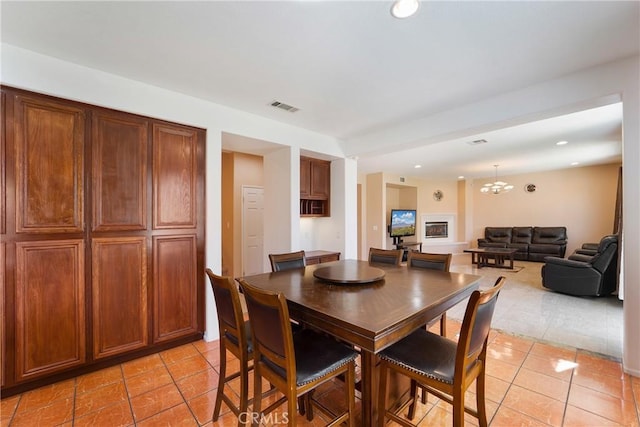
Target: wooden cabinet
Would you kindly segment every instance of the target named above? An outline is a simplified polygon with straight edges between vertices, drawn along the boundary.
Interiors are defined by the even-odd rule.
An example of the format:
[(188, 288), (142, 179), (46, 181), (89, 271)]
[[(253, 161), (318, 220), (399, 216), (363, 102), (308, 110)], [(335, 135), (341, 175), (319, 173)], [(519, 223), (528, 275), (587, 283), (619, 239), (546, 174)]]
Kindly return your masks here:
[(330, 162), (322, 160), (305, 157), (301, 157), (300, 162), (300, 212), (301, 216), (330, 216), (329, 206), (330, 204)]
[(204, 275), (197, 272), (204, 272), (204, 130), (74, 102), (2, 86), (2, 209), (0, 257), (1, 312), (2, 392), (6, 395), (201, 338), (204, 326)]

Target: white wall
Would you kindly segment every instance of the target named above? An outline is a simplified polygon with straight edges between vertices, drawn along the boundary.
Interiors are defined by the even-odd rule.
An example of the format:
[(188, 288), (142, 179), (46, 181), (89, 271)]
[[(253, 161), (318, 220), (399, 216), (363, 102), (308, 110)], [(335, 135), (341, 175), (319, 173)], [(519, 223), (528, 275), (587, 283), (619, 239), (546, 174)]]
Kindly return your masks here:
[[(222, 131), (274, 142), (290, 147), (299, 155), (299, 148), (338, 157), (342, 157), (342, 149), (335, 138), (291, 126), (206, 101), (60, 60), (2, 43), (0, 49), (1, 58), (0, 81), (5, 85), (87, 103), (203, 128), (207, 130), (206, 153), (206, 245), (205, 264), (218, 274), (221, 270), (221, 139)], [(212, 293), (208, 285), (206, 289), (206, 311), (205, 340), (218, 339), (218, 330)], [(297, 220), (287, 239), (297, 238), (299, 229)], [(290, 167), (291, 179), (300, 180), (294, 176), (294, 168)], [(292, 200), (286, 203), (296, 204), (295, 210), (299, 209), (297, 203)]]
[(341, 259), (357, 259), (357, 202), (356, 198), (357, 188), (357, 163), (351, 159), (339, 159), (331, 161), (331, 183), (330, 218), (319, 217), (305, 218), (300, 218), (300, 233), (302, 245), (301, 249), (308, 250), (326, 250), (337, 251), (341, 253)]
[[(299, 186), (300, 182), (299, 173), (299, 150), (292, 147), (287, 147), (264, 156), (263, 160), (264, 170), (264, 264), (264, 271), (270, 271), (271, 267), (266, 254), (273, 253), (282, 253), (299, 250), (299, 206)], [(291, 226), (296, 223), (296, 227)]]

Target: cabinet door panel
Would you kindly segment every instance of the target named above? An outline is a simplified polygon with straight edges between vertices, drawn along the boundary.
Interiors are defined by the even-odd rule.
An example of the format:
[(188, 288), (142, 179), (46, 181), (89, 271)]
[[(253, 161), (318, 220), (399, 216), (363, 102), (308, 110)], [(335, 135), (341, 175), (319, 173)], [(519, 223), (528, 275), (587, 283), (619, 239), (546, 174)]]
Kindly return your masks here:
[(146, 239), (142, 237), (131, 237), (129, 238), (101, 238), (92, 240), (92, 294), (93, 342), (94, 358), (97, 359), (146, 346), (148, 342), (147, 327), (147, 284)]
[(196, 190), (197, 168), (197, 133), (193, 130), (175, 126), (153, 125), (153, 180), (154, 184), (153, 207), (154, 229), (183, 228), (196, 228), (196, 221), (197, 195)]
[(84, 138), (85, 115), (83, 110), (60, 103), (16, 96), (15, 103), (15, 111), (16, 187), (16, 229), (18, 233), (24, 232), (47, 233), (83, 231), (84, 225), (83, 208)]
[(154, 255), (154, 290), (153, 294), (154, 342), (160, 342), (197, 332), (197, 275), (196, 236), (191, 234), (186, 236), (168, 236), (154, 237), (153, 249)]
[(82, 240), (67, 240), (63, 241), (16, 242), (16, 381), (22, 381), (85, 363), (84, 245)]
[(330, 163), (323, 161), (311, 161), (311, 176), (310, 197), (318, 199), (326, 200), (329, 198), (330, 190)]
[(308, 198), (310, 195), (311, 178), (310, 159), (301, 156), (300, 161), (300, 198), (303, 199)]
[(146, 229), (146, 193), (148, 124), (146, 120), (114, 113), (101, 112), (93, 117), (93, 154), (92, 158), (93, 174), (93, 231), (138, 230)]

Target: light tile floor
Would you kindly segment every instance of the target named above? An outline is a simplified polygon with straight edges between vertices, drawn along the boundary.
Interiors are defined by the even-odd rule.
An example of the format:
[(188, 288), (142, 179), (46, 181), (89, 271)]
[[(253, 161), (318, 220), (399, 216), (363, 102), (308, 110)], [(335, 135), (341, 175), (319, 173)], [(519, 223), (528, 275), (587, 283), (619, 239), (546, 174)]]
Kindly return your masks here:
[[(623, 303), (617, 296), (599, 297), (578, 297), (557, 293), (542, 287), (540, 270), (544, 263), (516, 261), (514, 270), (491, 268), (479, 268), (471, 265), (470, 254), (459, 254), (454, 257), (450, 271), (477, 274), (483, 276), (481, 287), (491, 287), (499, 275), (505, 275), (508, 281), (500, 294), (492, 324), (495, 329), (552, 343), (558, 343), (598, 353), (620, 359), (622, 357)], [(466, 306), (466, 300), (448, 312), (449, 317), (461, 320)]]
[[(592, 299), (596, 308), (585, 308), (572, 297), (555, 295), (527, 284), (522, 273), (531, 270), (532, 281), (540, 264), (526, 263), (525, 268), (518, 272), (507, 273), (483, 268), (479, 273), (485, 277), (482, 286), (491, 286), (499, 274), (505, 274), (509, 281), (500, 296), (488, 350), (486, 399), (490, 426), (640, 426), (640, 379), (624, 374), (617, 359), (571, 346), (567, 341), (569, 337), (563, 337), (563, 345), (552, 345), (549, 329), (563, 318), (555, 311), (563, 311), (588, 321), (583, 310), (589, 310), (589, 316), (595, 317), (594, 310), (606, 306), (601, 318), (613, 326), (619, 321), (619, 303)], [(225, 426), (237, 424), (237, 418), (223, 405), (221, 418), (214, 424), (211, 420), (218, 378), (219, 358), (218, 342), (199, 341), (72, 379), (2, 399), (0, 408), (1, 426), (159, 426)], [(426, 405), (419, 405), (415, 420), (421, 427), (446, 426), (453, 425), (450, 405), (431, 397)], [(332, 383), (323, 387), (317, 394), (328, 406), (343, 407), (342, 385)], [(547, 326), (532, 329), (522, 322), (516, 322), (519, 311), (538, 314), (544, 318), (526, 317)], [(456, 338), (460, 325), (454, 318), (459, 306), (449, 313), (448, 332), (451, 339)], [(298, 426), (318, 426), (327, 421), (318, 413), (312, 423), (298, 416)], [(475, 269), (465, 265), (463, 259), (455, 263), (451, 270)], [(605, 338), (592, 335), (578, 346)], [(467, 395), (467, 401), (473, 406), (473, 385)], [(467, 415), (465, 425), (477, 425), (476, 420)], [(238, 388), (235, 383), (230, 392), (236, 400)], [(539, 337), (524, 337), (533, 335), (532, 330), (540, 333)], [(525, 299), (531, 297), (529, 306)]]

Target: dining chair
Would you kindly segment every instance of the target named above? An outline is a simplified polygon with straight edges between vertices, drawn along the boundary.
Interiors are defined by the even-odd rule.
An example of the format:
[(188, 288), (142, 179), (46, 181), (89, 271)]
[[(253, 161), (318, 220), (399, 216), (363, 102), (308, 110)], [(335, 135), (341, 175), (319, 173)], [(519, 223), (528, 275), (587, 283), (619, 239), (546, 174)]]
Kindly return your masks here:
[(393, 250), (374, 248), (370, 248), (369, 253), (369, 257), (368, 259), (369, 263), (380, 263), (387, 264), (400, 265), (402, 260), (404, 250), (401, 249)]
[[(253, 346), (250, 329), (250, 322), (244, 320), (239, 291), (233, 279), (227, 276), (218, 276), (207, 267), (206, 273), (210, 281), (214, 296), (218, 320), (220, 341), (219, 347), (220, 353), (220, 359), (219, 378), (215, 404), (212, 418), (215, 423), (219, 416), (222, 402), (224, 402), (238, 418), (238, 426), (243, 425), (240, 419), (242, 413), (246, 414), (250, 401), (248, 397), (248, 372), (253, 369)], [(239, 376), (240, 380), (240, 398), (238, 406), (224, 393), (224, 387)], [(226, 371), (227, 365), (227, 350), (239, 360), (239, 371), (228, 375)]]
[[(492, 288), (484, 291), (477, 290), (472, 293), (466, 308), (458, 342), (449, 339), (422, 329), (417, 330), (379, 353), (380, 367), (378, 406), (380, 412), (378, 426), (383, 427), (387, 418), (403, 426), (415, 426), (410, 422), (415, 414), (417, 385), (424, 387), (431, 394), (453, 405), (453, 427), (462, 427), (464, 423), (464, 412), (469, 413), (477, 418), (481, 427), (487, 427), (485, 400), (485, 367), (488, 336), (497, 298), (506, 280), (504, 276), (500, 276)], [(410, 398), (396, 410), (389, 409), (398, 407), (397, 402), (387, 407), (387, 385), (389, 371), (404, 375), (411, 379)], [(476, 400), (477, 410), (466, 407), (464, 402), (465, 390), (476, 380)], [(409, 404), (408, 420), (398, 414)]]
[(292, 269), (306, 267), (305, 251), (298, 251), (296, 252), (276, 254), (269, 254), (269, 258), (271, 265), (272, 271), (275, 272)]
[[(452, 254), (448, 253), (449, 254), (424, 253), (413, 251), (409, 251), (407, 258), (407, 268), (416, 268), (436, 270), (447, 272), (449, 272), (452, 258)], [(446, 311), (439, 318), (434, 320), (440, 322), (440, 335), (444, 337), (446, 336)], [(434, 321), (430, 321), (427, 326), (431, 326), (434, 322)]]
[[(357, 352), (332, 338), (309, 329), (304, 329), (293, 335), (290, 322), (287, 302), (284, 294), (266, 291), (250, 285), (241, 279), (237, 279), (244, 293), (249, 316), (253, 326), (252, 333), (254, 348), (254, 382), (255, 396), (252, 410), (261, 419), (287, 401), (288, 426), (296, 426), (296, 403), (298, 398), (306, 394), (308, 406), (306, 412), (307, 420), (312, 421), (314, 406), (333, 419), (330, 425), (337, 425), (347, 421), (349, 426), (354, 426), (355, 404), (355, 361)], [(336, 416), (313, 397), (311, 391), (323, 384), (342, 375), (346, 378), (344, 384), (346, 411)], [(280, 391), (284, 396), (263, 410), (262, 405), (261, 387), (262, 378), (266, 379)]]

